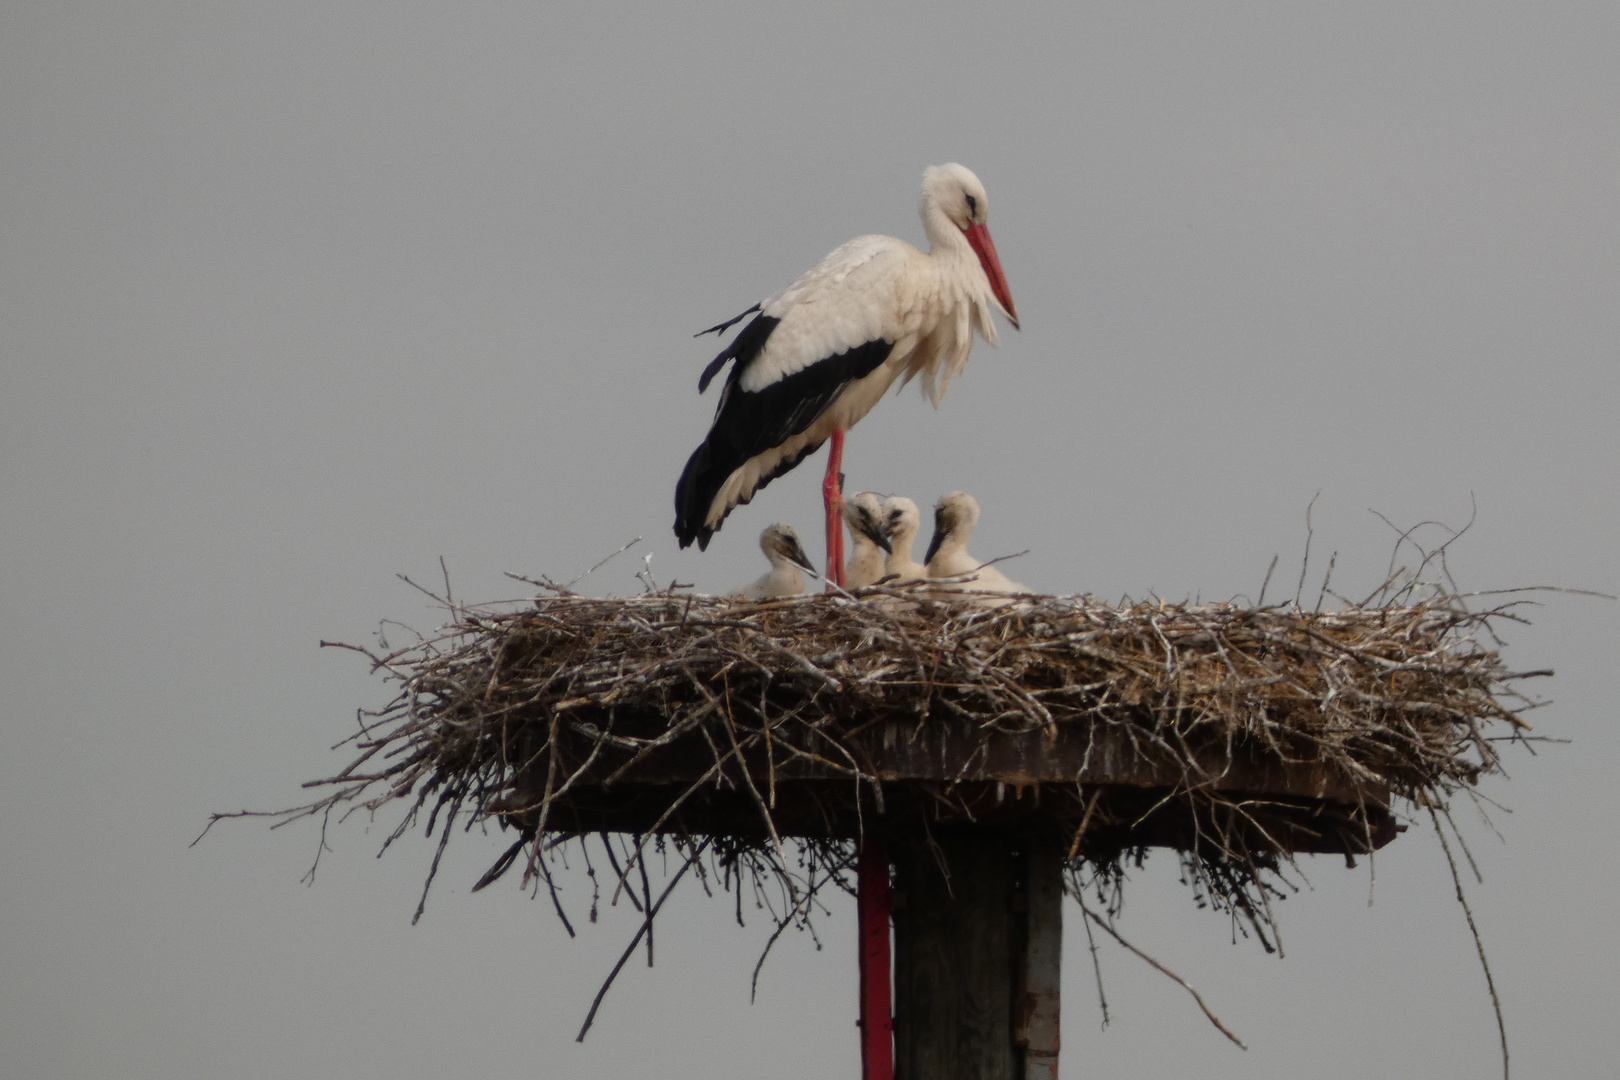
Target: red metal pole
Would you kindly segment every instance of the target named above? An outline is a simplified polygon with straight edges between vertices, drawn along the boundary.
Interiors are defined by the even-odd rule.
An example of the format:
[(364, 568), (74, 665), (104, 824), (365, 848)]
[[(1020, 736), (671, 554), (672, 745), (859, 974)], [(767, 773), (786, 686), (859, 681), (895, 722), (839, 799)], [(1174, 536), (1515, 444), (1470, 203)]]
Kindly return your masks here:
[(869, 832), (861, 841), (857, 866), (861, 1051), (863, 1080), (894, 1080), (893, 1021), (891, 1007), (889, 861), (883, 840)]
[(844, 430), (836, 430), (831, 434), (827, 471), (824, 478), (823, 489), (826, 518), (827, 581), (829, 585), (844, 586), (843, 526), (842, 522), (841, 463), (844, 439)]

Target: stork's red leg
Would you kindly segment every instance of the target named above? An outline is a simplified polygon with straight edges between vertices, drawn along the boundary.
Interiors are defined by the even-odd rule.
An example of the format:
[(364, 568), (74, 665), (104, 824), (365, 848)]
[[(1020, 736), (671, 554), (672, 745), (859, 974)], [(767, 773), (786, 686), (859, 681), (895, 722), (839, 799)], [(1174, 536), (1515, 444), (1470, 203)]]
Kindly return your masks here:
[(863, 1080), (894, 1080), (893, 1024), (891, 1007), (889, 862), (883, 840), (870, 831), (861, 839), (857, 865), (858, 886), (857, 892), (859, 952), (861, 1053)]
[(844, 562), (842, 517), (843, 501), (841, 493), (841, 462), (844, 438), (844, 431), (840, 429), (831, 434), (827, 471), (824, 478), (823, 489), (826, 517), (827, 581), (829, 585), (844, 586), (843, 566)]

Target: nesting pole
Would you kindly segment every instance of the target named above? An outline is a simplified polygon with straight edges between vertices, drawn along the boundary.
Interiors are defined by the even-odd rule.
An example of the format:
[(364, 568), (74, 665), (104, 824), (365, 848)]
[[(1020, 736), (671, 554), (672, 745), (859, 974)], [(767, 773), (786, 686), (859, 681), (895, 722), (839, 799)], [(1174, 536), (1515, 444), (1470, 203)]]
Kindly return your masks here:
[(1014, 1080), (1017, 1075), (1012, 1036), (1015, 964), (1016, 853), (1004, 838), (970, 826), (938, 830), (931, 842), (908, 844), (898, 855), (903, 904), (896, 914), (896, 1045), (899, 1080)]
[(1032, 842), (1023, 853), (1022, 897), (1023, 901), (1022, 935), (1015, 950), (1020, 964), (1015, 985), (1013, 1041), (1021, 1056), (1019, 1080), (1057, 1080), (1058, 1072), (1062, 934), (1063, 866), (1065, 853), (1060, 846)]
[(901, 900), (896, 906), (896, 1078), (903, 1080), (1054, 1080), (1057, 1076), (1061, 951), (1062, 849), (1056, 846), (970, 826), (947, 828), (902, 848), (896, 856)]

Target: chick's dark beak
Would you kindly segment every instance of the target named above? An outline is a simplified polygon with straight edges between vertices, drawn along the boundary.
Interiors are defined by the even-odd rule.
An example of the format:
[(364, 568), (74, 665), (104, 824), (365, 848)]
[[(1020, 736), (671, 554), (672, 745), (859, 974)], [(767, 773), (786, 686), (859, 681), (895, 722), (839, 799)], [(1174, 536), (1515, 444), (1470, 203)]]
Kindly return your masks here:
[(808, 572), (814, 577), (821, 577), (814, 565), (803, 549), (799, 541), (795, 538), (791, 543), (791, 547), (785, 553), (789, 560)]
[(883, 528), (879, 523), (863, 517), (859, 525), (860, 531), (870, 539), (880, 548), (887, 553), (893, 553), (889, 537)]
[(935, 514), (935, 529), (923, 561), (925, 565), (932, 561), (949, 530), (946, 512), (941, 508), (937, 508)]

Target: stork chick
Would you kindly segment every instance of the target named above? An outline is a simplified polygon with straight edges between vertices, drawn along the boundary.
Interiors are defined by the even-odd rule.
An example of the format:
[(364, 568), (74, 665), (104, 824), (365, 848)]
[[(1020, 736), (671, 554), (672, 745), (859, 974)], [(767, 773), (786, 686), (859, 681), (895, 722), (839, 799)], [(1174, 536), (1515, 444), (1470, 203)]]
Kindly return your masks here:
[(935, 531), (926, 556), (926, 568), (929, 579), (952, 578), (971, 576), (970, 580), (955, 582), (942, 582), (932, 587), (944, 591), (1004, 593), (1028, 593), (1030, 589), (1009, 579), (996, 567), (983, 564), (967, 552), (966, 545), (976, 526), (980, 513), (979, 505), (973, 497), (963, 492), (951, 492), (942, 497), (935, 506)]
[(798, 534), (791, 525), (777, 523), (769, 526), (761, 533), (760, 546), (770, 563), (772, 569), (764, 575), (730, 594), (734, 597), (751, 600), (760, 600), (798, 596), (805, 591), (806, 581), (801, 569), (815, 573), (812, 563), (803, 550)]
[(885, 575), (885, 558), (890, 549), (890, 542), (884, 531), (884, 510), (882, 501), (876, 493), (867, 491), (858, 493), (846, 499), (842, 515), (851, 539), (852, 549), (844, 569), (845, 587), (852, 591), (872, 584)]
[(884, 571), (896, 579), (891, 584), (902, 585), (927, 578), (927, 569), (912, 556), (912, 547), (920, 526), (920, 516), (916, 503), (902, 496), (891, 496), (884, 501), (884, 531), (889, 543), (890, 552)]

